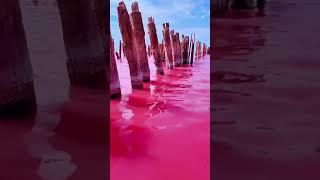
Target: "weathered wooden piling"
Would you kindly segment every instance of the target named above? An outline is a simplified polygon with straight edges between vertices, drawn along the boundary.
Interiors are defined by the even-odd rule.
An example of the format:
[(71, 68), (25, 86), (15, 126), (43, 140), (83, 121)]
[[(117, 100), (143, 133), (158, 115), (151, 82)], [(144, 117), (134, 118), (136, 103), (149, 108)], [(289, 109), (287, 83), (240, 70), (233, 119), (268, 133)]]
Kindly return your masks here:
[(30, 110), (34, 110), (36, 105), (36, 101), (33, 80), (33, 73), (28, 51), (25, 33), (22, 20), (19, 2), (19, 0), (12, 0), (8, 1), (2, 1), (0, 8), (0, 59), (1, 57), (0, 66), (0, 114), (6, 113), (30, 112)]
[(151, 52), (150, 45), (148, 45), (147, 50), (147, 54), (149, 58), (151, 56)]
[(110, 68), (110, 72), (109, 70), (110, 78), (110, 95), (113, 99), (113, 97), (117, 97), (121, 96), (121, 91), (120, 84), (117, 67), (116, 65), (115, 54), (114, 46), (114, 42), (111, 35), (111, 30), (110, 33)]
[(188, 52), (188, 64), (190, 64), (191, 60), (191, 56), (192, 42), (192, 33), (191, 33), (189, 41)]
[(165, 62), (165, 53), (163, 41), (161, 41), (163, 42), (159, 44), (159, 48), (161, 60), (163, 62)]
[(199, 58), (203, 57), (202, 56), (202, 45), (203, 45), (200, 41), (199, 44)]
[[(67, 67), (71, 85), (95, 88), (105, 88), (107, 87), (105, 51), (104, 44), (107, 43), (104, 37), (101, 36), (101, 21), (105, 18), (98, 17), (95, 10), (98, 3), (96, 2), (93, 3), (89, 0), (57, 0), (63, 29), (63, 34), (67, 57)], [(97, 12), (101, 14), (102, 11)]]
[(119, 46), (119, 54), (121, 60), (122, 57), (122, 41), (120, 39)]
[(199, 58), (198, 57), (198, 42), (199, 41), (195, 42), (195, 59)]
[(150, 80), (150, 71), (148, 62), (147, 51), (145, 40), (145, 33), (143, 25), (142, 16), (140, 11), (139, 10), (138, 2), (133, 2), (131, 7), (132, 11), (131, 15), (130, 13), (132, 27), (133, 29), (133, 33), (135, 40), (135, 44), (137, 48), (137, 55), (139, 60), (140, 66), (142, 73), (144, 83), (145, 82), (149, 82)]
[(183, 50), (182, 54), (183, 58), (183, 62), (181, 63), (185, 64), (188, 64), (188, 60), (189, 46), (189, 37), (187, 36), (183, 36)]
[(163, 23), (163, 35), (165, 51), (166, 63), (168, 69), (173, 69), (173, 62), (172, 47), (170, 38), (170, 34), (169, 23), (167, 22), (168, 23)]
[(137, 54), (137, 49), (134, 43), (135, 41), (133, 30), (130, 20), (129, 14), (123, 1), (119, 2), (117, 9), (118, 11), (118, 16), (120, 31), (122, 36), (123, 44), (123, 48), (128, 61), (131, 79), (131, 82), (132, 88), (137, 89), (142, 89), (143, 87), (143, 79), (141, 70)]
[(197, 43), (196, 53), (196, 57), (198, 60), (201, 56), (201, 43), (199, 40)]
[(187, 60), (185, 60), (186, 54), (185, 49), (186, 51), (185, 45), (186, 47), (186, 39), (184, 35), (185, 34), (182, 34), (181, 43), (181, 52), (182, 60), (182, 64), (185, 64), (183, 63)]
[(177, 59), (175, 63), (177, 63), (174, 65), (178, 66), (181, 66), (182, 62), (181, 46), (180, 37), (178, 32), (176, 32), (176, 36), (177, 50)]
[(161, 52), (160, 50), (156, 28), (154, 20), (152, 17), (149, 17), (148, 20), (148, 32), (150, 40), (150, 46), (152, 50), (153, 58), (154, 56), (154, 61), (156, 68), (157, 75), (158, 74), (164, 75), (164, 71), (163, 69), (161, 56), (160, 52)]
[(207, 45), (204, 43), (203, 45), (202, 56), (205, 56), (207, 53)]
[(195, 35), (194, 33), (194, 37), (193, 40), (191, 35), (191, 45), (192, 43), (191, 47), (191, 51), (190, 64), (193, 64), (194, 59), (194, 55), (195, 41)]
[(177, 37), (173, 29), (172, 31), (171, 29), (170, 34), (171, 38), (172, 50), (174, 62), (174, 65), (178, 67), (179, 66), (181, 65), (178, 53), (178, 44)]

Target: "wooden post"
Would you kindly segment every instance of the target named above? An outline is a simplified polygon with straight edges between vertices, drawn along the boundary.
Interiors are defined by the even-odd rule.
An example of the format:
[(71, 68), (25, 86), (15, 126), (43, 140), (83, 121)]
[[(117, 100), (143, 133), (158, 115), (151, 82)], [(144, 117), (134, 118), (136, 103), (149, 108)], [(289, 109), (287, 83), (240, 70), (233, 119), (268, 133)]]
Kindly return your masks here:
[(177, 54), (177, 46), (176, 35), (174, 31), (175, 30), (172, 30), (170, 31), (171, 41), (172, 48), (173, 60), (176, 67), (178, 65), (179, 66), (177, 62), (178, 59)]
[(206, 44), (204, 44), (204, 48), (202, 54), (203, 52), (203, 56), (207, 55), (206, 54), (206, 47), (207, 49)]
[(148, 45), (147, 50), (147, 54), (149, 58), (151, 55), (150, 45)]
[(131, 82), (132, 88), (137, 89), (142, 89), (143, 87), (143, 79), (137, 55), (137, 50), (135, 45), (134, 42), (135, 41), (131, 24), (129, 15), (125, 5), (123, 1), (119, 2), (117, 9), (118, 11), (118, 16), (119, 24), (123, 42), (123, 48), (128, 61), (131, 79)]
[(150, 40), (150, 46), (152, 50), (152, 53), (154, 58), (154, 62), (157, 69), (156, 71), (158, 75), (159, 74), (163, 75), (164, 73), (164, 71), (162, 65), (162, 61), (160, 51), (161, 53), (158, 41), (158, 35), (157, 37), (156, 27), (154, 21), (155, 20), (151, 17), (149, 17), (148, 20), (148, 32)]
[(189, 42), (189, 37), (187, 36), (183, 36), (184, 39), (183, 44), (183, 64), (188, 64), (188, 56)]
[(67, 56), (67, 66), (71, 85), (81, 86), (95, 88), (107, 88), (105, 50), (104, 46), (107, 42), (105, 36), (101, 36), (101, 21), (103, 21), (103, 17), (96, 15), (102, 13), (102, 11), (95, 11), (96, 7), (99, 2), (87, 0), (57, 0), (60, 12), (60, 15), (62, 23), (64, 40)]
[(122, 41), (120, 39), (119, 46), (119, 54), (121, 60), (122, 57)]
[(176, 37), (177, 51), (177, 59), (175, 61), (175, 66), (181, 66), (182, 62), (181, 47), (180, 37), (178, 32), (176, 32)]
[(186, 47), (185, 49), (186, 40), (184, 34), (182, 34), (181, 45), (181, 52), (182, 60), (182, 64), (184, 64), (185, 60), (185, 51)]
[(19, 0), (12, 0), (8, 1), (2, 1), (0, 8), (0, 59), (0, 114), (12, 112), (14, 114), (21, 112), (34, 112), (36, 104), (36, 100), (33, 81), (33, 73), (28, 51), (26, 39), (20, 8)]
[(168, 23), (163, 23), (163, 35), (165, 51), (166, 60), (167, 68), (169, 69), (173, 69), (173, 62), (172, 47), (170, 37), (169, 23), (167, 22)]
[(198, 41), (194, 43), (196, 44), (195, 47), (195, 59), (199, 58), (198, 57)]
[(191, 60), (191, 56), (192, 42), (192, 33), (191, 33), (188, 46), (188, 62), (187, 60), (188, 64), (190, 64)]
[(200, 51), (201, 45), (199, 40), (197, 43), (197, 47), (196, 50), (197, 52), (196, 55), (197, 53), (196, 58), (199, 59), (200, 57)]
[(139, 60), (140, 66), (142, 73), (144, 83), (145, 82), (149, 82), (150, 80), (150, 71), (148, 61), (146, 45), (145, 40), (145, 33), (143, 25), (142, 16), (140, 11), (139, 10), (138, 2), (133, 2), (131, 7), (132, 9), (132, 13), (130, 14), (132, 27), (133, 27), (133, 33), (135, 40), (134, 42), (136, 43), (137, 51), (137, 55)]
[(165, 55), (164, 46), (163, 42), (159, 44), (159, 48), (161, 60), (163, 62), (165, 62)]
[(194, 56), (194, 51), (195, 39), (195, 35), (194, 33), (194, 38), (193, 39), (191, 38), (192, 39), (191, 42), (192, 46), (191, 44), (191, 53), (190, 64), (193, 64)]
[(115, 56), (114, 43), (114, 42), (111, 35), (111, 30), (110, 32), (110, 67), (110, 95), (113, 99), (113, 97), (117, 97), (121, 96), (121, 91), (119, 79), (118, 72), (116, 64)]

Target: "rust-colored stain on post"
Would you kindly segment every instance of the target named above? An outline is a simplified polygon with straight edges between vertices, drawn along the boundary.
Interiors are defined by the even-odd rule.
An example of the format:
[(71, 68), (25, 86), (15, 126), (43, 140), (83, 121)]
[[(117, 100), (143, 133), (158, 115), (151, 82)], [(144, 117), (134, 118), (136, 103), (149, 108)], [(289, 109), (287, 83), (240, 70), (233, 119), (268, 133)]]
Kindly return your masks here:
[(149, 17), (148, 20), (148, 33), (149, 35), (152, 52), (154, 58), (154, 62), (157, 69), (157, 74), (159, 74), (163, 75), (164, 73), (164, 71), (162, 65), (162, 60), (160, 52), (161, 52), (160, 49), (158, 41), (158, 37), (156, 31), (156, 27), (154, 21), (155, 20), (151, 17)]
[[(121, 96), (121, 91), (119, 79), (118, 72), (116, 64), (115, 56), (114, 43), (114, 42), (110, 33), (110, 67), (110, 73), (109, 71), (110, 77), (110, 96), (113, 97), (117, 97)], [(110, 32), (111, 34), (111, 31)]]
[(173, 62), (172, 47), (170, 37), (169, 23), (167, 22), (168, 23), (163, 23), (163, 35), (165, 51), (166, 63), (168, 69), (173, 69)]
[(125, 5), (123, 1), (119, 2), (117, 9), (118, 11), (118, 16), (120, 31), (122, 36), (123, 42), (123, 47), (125, 55), (126, 56), (128, 61), (131, 79), (131, 82), (132, 88), (137, 89), (142, 89), (143, 87), (143, 79), (137, 55), (137, 51), (135, 46), (134, 43), (134, 37), (133, 30), (131, 24), (129, 15)]
[(145, 40), (145, 33), (143, 25), (142, 16), (140, 11), (139, 10), (138, 2), (133, 2), (131, 7), (132, 9), (132, 13), (130, 14), (132, 27), (133, 29), (133, 33), (135, 40), (135, 42), (134, 40), (137, 50), (137, 55), (139, 60), (141, 71), (142, 71), (143, 81), (148, 82), (150, 81), (150, 71), (148, 62), (147, 51)]

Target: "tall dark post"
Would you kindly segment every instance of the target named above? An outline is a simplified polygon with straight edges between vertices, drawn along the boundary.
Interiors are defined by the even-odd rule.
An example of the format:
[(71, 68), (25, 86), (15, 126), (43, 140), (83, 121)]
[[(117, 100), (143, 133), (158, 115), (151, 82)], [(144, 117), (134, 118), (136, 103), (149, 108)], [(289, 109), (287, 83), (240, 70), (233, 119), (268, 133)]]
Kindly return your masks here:
[(173, 62), (172, 47), (170, 37), (169, 23), (167, 22), (168, 23), (163, 23), (163, 35), (165, 51), (166, 60), (167, 68), (169, 69), (173, 69)]
[(164, 73), (162, 65), (161, 53), (159, 45), (158, 38), (156, 31), (156, 27), (154, 21), (155, 20), (151, 17), (149, 17), (148, 20), (148, 32), (150, 40), (150, 44), (152, 51), (153, 56), (154, 58), (154, 62), (157, 69), (156, 71), (158, 75), (159, 74), (163, 75)]
[(119, 54), (121, 60), (122, 57), (122, 43), (120, 39), (119, 46)]
[(102, 11), (98, 12), (94, 11), (99, 3), (95, 0), (93, 4), (91, 0), (57, 0), (60, 12), (63, 30), (63, 34), (67, 57), (67, 66), (71, 85), (98, 88), (107, 88), (106, 76), (105, 53), (106, 35), (101, 36), (101, 21), (103, 21), (103, 17), (100, 17)]
[(119, 79), (118, 72), (116, 64), (115, 56), (114, 43), (113, 38), (112, 40), (111, 32), (110, 34), (110, 69), (110, 73), (109, 71), (110, 77), (110, 96), (113, 97), (117, 97), (121, 96), (121, 91)]
[(191, 56), (192, 42), (192, 33), (191, 33), (188, 47), (188, 64), (190, 64), (191, 60)]
[(181, 66), (182, 62), (181, 46), (180, 37), (178, 32), (176, 32), (176, 36), (177, 50), (177, 58), (175, 62), (175, 66)]
[(132, 13), (130, 14), (132, 27), (133, 29), (133, 33), (136, 45), (137, 51), (137, 55), (139, 60), (141, 71), (142, 71), (143, 81), (148, 82), (150, 81), (150, 71), (148, 62), (147, 51), (145, 40), (145, 33), (143, 25), (142, 16), (140, 10), (139, 12), (139, 7), (137, 2), (133, 2), (131, 7), (132, 9)]
[(25, 33), (22, 20), (19, 2), (19, 0), (5, 0), (1, 2), (0, 9), (0, 59), (0, 113), (7, 113), (10, 111), (17, 114), (17, 110), (26, 110), (26, 112), (30, 112), (36, 105), (36, 101), (33, 80), (33, 73), (28, 51)]
[(184, 36), (184, 43), (183, 58), (183, 64), (188, 64), (188, 57), (189, 53), (188, 55), (189, 51), (189, 37), (188, 36)]
[(118, 6), (117, 8), (118, 12), (118, 16), (119, 24), (123, 42), (123, 48), (128, 61), (131, 79), (131, 82), (132, 88), (137, 89), (142, 89), (143, 87), (143, 79), (139, 62), (137, 54), (137, 49), (134, 43), (135, 41), (132, 25), (131, 24), (129, 15), (125, 5), (123, 1), (121, 1)]
[(194, 51), (195, 39), (195, 35), (194, 33), (194, 37), (193, 40), (191, 35), (191, 37), (192, 41), (191, 39), (191, 53), (190, 64), (193, 64), (194, 56)]

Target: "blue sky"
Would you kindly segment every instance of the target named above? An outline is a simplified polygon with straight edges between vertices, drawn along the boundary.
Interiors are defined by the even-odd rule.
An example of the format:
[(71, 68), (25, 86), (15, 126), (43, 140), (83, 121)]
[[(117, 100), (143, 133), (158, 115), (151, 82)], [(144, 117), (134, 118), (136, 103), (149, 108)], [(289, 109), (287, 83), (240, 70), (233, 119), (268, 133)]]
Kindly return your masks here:
[[(137, 1), (139, 4), (139, 8), (142, 14), (143, 21), (146, 34), (146, 43), (149, 44), (149, 37), (147, 33), (147, 20), (150, 16), (154, 17), (156, 25), (159, 41), (163, 40), (162, 39), (162, 23), (166, 22), (170, 22), (170, 30), (173, 29), (177, 32), (179, 32), (181, 37), (182, 34), (189, 35), (189, 37), (192, 32), (196, 33), (196, 39), (206, 43), (209, 47), (210, 37), (210, 0), (124, 0), (129, 13), (131, 12), (131, 6), (132, 2)], [(117, 8), (118, 2), (121, 0), (110, 0), (110, 22), (112, 35), (115, 40), (115, 48), (118, 49), (119, 45), (119, 41), (121, 38), (118, 21)]]

